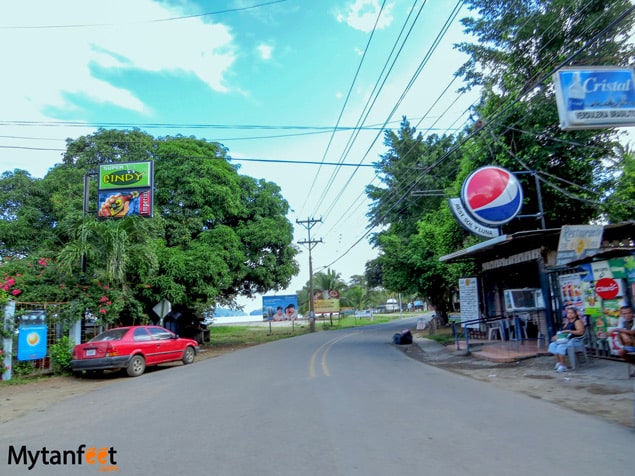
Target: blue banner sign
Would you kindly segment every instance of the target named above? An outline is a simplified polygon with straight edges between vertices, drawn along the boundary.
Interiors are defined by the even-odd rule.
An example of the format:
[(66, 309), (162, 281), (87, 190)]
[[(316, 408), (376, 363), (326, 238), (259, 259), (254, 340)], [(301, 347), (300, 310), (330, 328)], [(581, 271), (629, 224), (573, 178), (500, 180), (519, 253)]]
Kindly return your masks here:
[(18, 329), (19, 330), (18, 339), (18, 350), (17, 357), (19, 361), (36, 360), (46, 358), (47, 350), (47, 331), (48, 329), (46, 325), (20, 325)]
[(298, 300), (297, 295), (284, 295), (280, 296), (262, 296), (263, 314), (263, 319), (266, 320), (277, 321), (294, 320), (298, 318)]
[(629, 68), (609, 67), (573, 67), (560, 69), (553, 76), (561, 129), (581, 129), (635, 126), (635, 81), (633, 70)]

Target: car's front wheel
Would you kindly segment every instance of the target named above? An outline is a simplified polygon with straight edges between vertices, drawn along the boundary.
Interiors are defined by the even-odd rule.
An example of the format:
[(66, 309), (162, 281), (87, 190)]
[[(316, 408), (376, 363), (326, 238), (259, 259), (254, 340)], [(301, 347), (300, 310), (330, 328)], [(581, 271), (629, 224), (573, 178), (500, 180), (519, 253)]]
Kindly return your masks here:
[(195, 359), (195, 351), (193, 347), (189, 346), (185, 348), (184, 354), (182, 360), (183, 364), (186, 365), (193, 363)]
[(136, 355), (132, 357), (127, 368), (127, 374), (132, 377), (136, 377), (141, 375), (144, 373), (146, 366), (145, 359), (140, 355)]

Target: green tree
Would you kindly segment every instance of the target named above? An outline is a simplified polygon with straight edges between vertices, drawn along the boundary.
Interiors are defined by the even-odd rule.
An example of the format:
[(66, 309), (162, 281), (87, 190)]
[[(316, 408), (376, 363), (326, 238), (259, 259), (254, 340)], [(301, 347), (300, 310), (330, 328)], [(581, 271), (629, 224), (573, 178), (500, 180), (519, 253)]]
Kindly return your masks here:
[[(198, 311), (220, 304), (234, 306), (238, 297), (285, 289), (298, 270), (292, 225), (286, 217), (289, 208), (277, 185), (239, 174), (222, 145), (192, 138), (170, 137), (156, 139), (140, 131), (101, 131), (68, 142), (62, 164), (57, 165), (42, 180), (35, 180), (20, 171), (4, 175), (0, 182), (0, 196), (5, 213), (0, 219), (0, 234), (5, 254), (18, 256), (14, 269), (27, 268), (26, 264), (43, 257), (51, 260), (56, 275), (50, 279), (57, 287), (64, 286), (66, 299), (80, 303), (80, 309), (87, 309), (108, 321), (138, 321), (147, 319), (152, 307), (164, 297), (176, 306)], [(83, 208), (84, 179), (105, 163), (153, 161), (155, 171), (154, 218), (127, 217), (120, 219), (97, 220), (94, 209), (85, 215)], [(42, 280), (33, 279), (29, 287), (24, 290), (26, 296), (42, 296)], [(96, 204), (96, 187), (90, 183), (90, 204)], [(34, 239), (33, 227), (43, 239)], [(33, 194), (23, 196), (32, 184)]]
[(335, 290), (340, 291), (345, 289), (346, 285), (345, 281), (341, 278), (341, 274), (329, 268), (324, 272), (318, 272), (314, 274), (313, 279), (313, 286), (315, 290)]
[(606, 215), (608, 220), (613, 223), (632, 220), (635, 215), (635, 154), (631, 149), (624, 154), (623, 166), (621, 174), (615, 178), (615, 188), (610, 203), (606, 210)]
[(368, 305), (368, 288), (365, 276), (361, 275), (352, 275), (349, 279), (348, 285), (342, 291), (340, 295), (341, 297), (341, 306), (350, 307), (357, 310), (365, 309)]
[(0, 258), (23, 256), (31, 251), (35, 245), (42, 247), (50, 246), (57, 241), (55, 237), (55, 231), (51, 229), (51, 205), (42, 180), (31, 177), (28, 172), (21, 170), (16, 170), (12, 172), (6, 171), (0, 177)]
[(455, 144), (455, 138), (448, 136), (439, 137), (435, 134), (423, 138), (410, 124), (404, 116), (398, 131), (385, 133), (384, 142), (388, 150), (374, 166), (382, 183), (381, 186), (368, 185), (365, 191), (372, 201), (368, 216), (374, 226), (390, 225), (392, 231), (404, 236), (416, 232), (416, 224), (422, 217), (426, 210), (436, 209), (444, 199), (445, 188), (451, 185), (456, 174), (456, 165), (442, 159)]
[[(482, 97), (475, 108), (479, 121), (455, 137), (420, 137), (404, 118), (400, 132), (386, 134), (387, 153), (375, 166), (382, 179), (382, 187), (369, 187), (366, 192), (373, 201), (369, 215), (372, 224), (385, 227), (372, 239), (381, 251), (378, 258), (367, 264), (367, 275), (390, 290), (418, 294), (432, 303), (443, 316), (458, 277), (473, 271), (463, 266), (447, 266), (439, 262), (440, 256), (480, 241), (460, 228), (449, 211), (446, 198), (458, 196), (465, 177), (480, 166), (496, 164), (519, 174), (525, 193), (522, 215), (536, 215), (541, 210), (538, 197), (541, 192), (546, 227), (558, 227), (564, 224), (584, 223), (605, 218), (622, 219), (629, 216), (626, 210), (610, 214), (615, 199), (628, 204), (634, 198), (628, 185), (628, 156), (618, 142), (619, 135), (612, 129), (565, 131), (560, 130), (551, 76), (561, 66), (596, 64), (629, 65), (633, 63), (634, 51), (630, 37), (635, 17), (628, 0), (534, 0), (467, 0), (466, 5), (477, 15), (463, 20), (466, 32), (474, 36), (474, 41), (456, 45), (469, 59), (457, 74), (465, 79), (465, 89), (479, 88)], [(501, 228), (504, 233), (541, 227), (541, 221), (516, 219)], [(612, 195), (617, 176), (622, 178), (618, 194)], [(429, 196), (436, 190), (447, 193), (445, 197)]]
[[(445, 160), (456, 147), (457, 139), (432, 135), (424, 141), (404, 117), (399, 133), (386, 133), (385, 142), (389, 150), (376, 165), (377, 172), (383, 177), (384, 187), (368, 187), (367, 191), (373, 202), (369, 214), (371, 222), (385, 225), (385, 229), (374, 236), (373, 241), (381, 250), (380, 256), (366, 265), (366, 276), (369, 284), (382, 287), (390, 291), (422, 296), (437, 308), (441, 316), (446, 316), (450, 286), (448, 280), (453, 278), (438, 260), (440, 256), (460, 244), (465, 237), (465, 232), (455, 232), (456, 222), (444, 213), (439, 214), (436, 210), (447, 210), (447, 193), (453, 188), (458, 171), (456, 161)], [(453, 229), (447, 237), (457, 237), (458, 242), (449, 242), (439, 231), (430, 243), (419, 236), (421, 223), (435, 223), (439, 230)], [(404, 150), (407, 154), (403, 159), (399, 156)]]
[[(528, 2), (521, 0), (467, 0), (466, 5), (478, 15), (462, 20), (466, 32), (473, 35), (476, 41), (460, 43), (457, 48), (467, 54), (470, 58), (458, 72), (465, 80), (465, 88), (482, 87), (481, 101), (477, 108), (483, 125), (470, 146), (470, 154), (464, 154), (464, 170), (472, 170), (483, 165), (496, 164), (515, 172), (535, 172), (539, 178), (547, 229), (565, 224), (584, 223), (601, 217), (605, 209), (603, 201), (610, 194), (613, 175), (619, 171), (623, 154), (615, 129), (560, 131), (553, 85), (551, 79), (553, 73), (562, 66), (587, 65), (608, 65), (627, 66), (632, 64), (635, 52), (630, 36), (635, 18), (629, 0), (539, 0)], [(539, 213), (538, 192), (532, 176), (524, 175), (519, 177), (525, 190), (524, 216)], [(536, 228), (539, 224), (515, 219), (503, 228), (508, 232)]]

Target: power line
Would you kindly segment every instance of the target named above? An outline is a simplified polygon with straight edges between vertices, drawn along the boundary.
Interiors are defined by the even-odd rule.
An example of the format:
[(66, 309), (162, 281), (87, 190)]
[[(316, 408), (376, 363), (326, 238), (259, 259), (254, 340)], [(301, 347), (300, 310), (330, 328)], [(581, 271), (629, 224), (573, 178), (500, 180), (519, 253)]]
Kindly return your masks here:
[(63, 29), (86, 28), (105, 27), (125, 25), (136, 25), (157, 23), (178, 21), (187, 19), (218, 15), (228, 13), (233, 13), (258, 8), (290, 1), (288, 0), (274, 0), (269, 2), (238, 8), (228, 9), (211, 12), (158, 19), (132, 22), (112, 23), (93, 23), (57, 25), (39, 25), (23, 26), (6, 25), (0, 26), (0, 30), (22, 30), (45, 29)]

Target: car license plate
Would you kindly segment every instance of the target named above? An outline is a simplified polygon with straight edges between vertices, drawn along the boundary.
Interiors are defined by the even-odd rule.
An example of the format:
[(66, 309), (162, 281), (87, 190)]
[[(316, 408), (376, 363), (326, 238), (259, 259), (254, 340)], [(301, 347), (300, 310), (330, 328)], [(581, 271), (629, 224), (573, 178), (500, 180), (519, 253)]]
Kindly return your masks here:
[(96, 349), (87, 349), (85, 355), (88, 356), (95, 356), (96, 354)]

